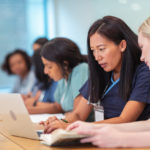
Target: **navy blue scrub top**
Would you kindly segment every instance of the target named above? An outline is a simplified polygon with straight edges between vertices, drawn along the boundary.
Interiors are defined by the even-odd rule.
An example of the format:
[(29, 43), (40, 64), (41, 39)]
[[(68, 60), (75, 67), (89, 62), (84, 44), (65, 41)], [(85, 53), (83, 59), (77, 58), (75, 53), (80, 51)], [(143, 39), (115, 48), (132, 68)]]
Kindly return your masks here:
[[(132, 90), (128, 100), (136, 101), (146, 103), (146, 105), (142, 113), (137, 120), (145, 120), (149, 118), (150, 118), (150, 71), (148, 67), (147, 67), (145, 63), (141, 63), (137, 68), (135, 73), (134, 76), (132, 84)], [(126, 104), (126, 100), (125, 102), (119, 95), (119, 83), (117, 83), (103, 98), (101, 102), (102, 107), (103, 105), (104, 111), (104, 119), (107, 119), (116, 117), (120, 116), (121, 113)], [(89, 95), (88, 90), (88, 81), (87, 81), (80, 90), (80, 93), (84, 98), (88, 100)]]

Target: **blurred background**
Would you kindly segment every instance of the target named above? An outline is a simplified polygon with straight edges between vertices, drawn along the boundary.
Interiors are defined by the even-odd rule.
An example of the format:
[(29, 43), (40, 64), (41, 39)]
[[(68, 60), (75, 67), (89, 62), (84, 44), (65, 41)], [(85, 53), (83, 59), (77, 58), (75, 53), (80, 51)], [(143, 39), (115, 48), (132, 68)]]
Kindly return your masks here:
[[(87, 54), (86, 41), (87, 33), (90, 26), (93, 22), (102, 17), (106, 15), (112, 15), (120, 18), (124, 20), (136, 33), (139, 26), (150, 14), (150, 0), (0, 0), (0, 61), (0, 65), (2, 64), (6, 55), (10, 52), (17, 48), (24, 49), (30, 56), (33, 54), (32, 45), (35, 40), (40, 37), (46, 37), (49, 39), (60, 36), (69, 38), (76, 42), (81, 49), (83, 54)], [(15, 77), (13, 76), (9, 76), (4, 72), (0, 69), (0, 92), (9, 92), (12, 87), (14, 83)]]

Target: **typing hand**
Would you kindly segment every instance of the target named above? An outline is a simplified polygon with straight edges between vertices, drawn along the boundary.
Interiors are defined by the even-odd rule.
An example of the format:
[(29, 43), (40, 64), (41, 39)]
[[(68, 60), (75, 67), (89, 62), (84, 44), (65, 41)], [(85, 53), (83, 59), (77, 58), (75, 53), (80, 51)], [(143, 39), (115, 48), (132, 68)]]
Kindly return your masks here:
[(46, 126), (53, 122), (53, 121), (58, 120), (60, 120), (55, 116), (51, 117), (50, 117), (45, 121), (41, 121), (40, 124)]
[(66, 129), (66, 127), (70, 124), (68, 123), (63, 122), (65, 121), (60, 120), (56, 120), (44, 126), (44, 133), (50, 133), (56, 129), (60, 128), (65, 129)]
[(95, 126), (98, 126), (92, 123), (89, 123), (81, 121), (77, 121), (73, 123), (68, 126), (66, 130), (72, 130), (77, 132), (78, 133), (82, 132), (84, 128), (85, 129), (88, 129), (89, 130), (93, 128), (94, 127), (95, 129)]

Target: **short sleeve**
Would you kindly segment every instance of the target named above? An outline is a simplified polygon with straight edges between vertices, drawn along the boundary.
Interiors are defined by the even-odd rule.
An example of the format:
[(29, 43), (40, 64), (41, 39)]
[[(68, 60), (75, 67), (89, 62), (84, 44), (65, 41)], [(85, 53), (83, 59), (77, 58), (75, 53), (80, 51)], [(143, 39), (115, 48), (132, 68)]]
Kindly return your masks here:
[(65, 112), (72, 111), (75, 97), (78, 95), (79, 95), (79, 90), (87, 79), (88, 79), (88, 64), (84, 63), (82, 63), (73, 68), (72, 72), (70, 73), (67, 81), (64, 79), (63, 79), (60, 81), (58, 81), (58, 86), (55, 93), (55, 100), (60, 104), (62, 108)]
[(80, 93), (84, 98), (88, 100), (89, 95), (88, 90), (89, 86), (88, 88), (88, 79), (80, 89), (79, 91)]
[(79, 90), (83, 85), (88, 78), (88, 65), (85, 63), (83, 63), (74, 68), (73, 72), (72, 73), (71, 86), (73, 93), (73, 100), (77, 95), (81, 94), (79, 92)]
[(132, 89), (131, 94), (129, 98), (129, 100), (133, 100), (146, 103), (150, 104), (150, 71), (148, 67), (147, 67), (145, 63), (141, 63), (138, 67), (135, 74), (132, 85)]
[(62, 91), (63, 88), (61, 87), (65, 84), (63, 84), (63, 79), (59, 81), (58, 81), (56, 90), (55, 91), (54, 96), (55, 102), (56, 102), (60, 104), (61, 99), (63, 94), (63, 89)]

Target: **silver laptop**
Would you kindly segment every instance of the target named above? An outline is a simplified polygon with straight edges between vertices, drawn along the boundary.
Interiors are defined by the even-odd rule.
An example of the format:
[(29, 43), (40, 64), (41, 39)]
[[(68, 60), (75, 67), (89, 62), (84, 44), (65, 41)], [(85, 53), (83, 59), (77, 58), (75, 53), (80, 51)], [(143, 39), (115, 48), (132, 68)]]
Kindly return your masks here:
[(35, 139), (39, 140), (39, 134), (35, 128), (35, 126), (32, 122), (29, 115), (27, 110), (25, 106), (22, 98), (20, 94), (12, 94), (8, 93), (10, 94), (0, 94), (0, 123), (5, 130), (11, 135), (33, 139)]

